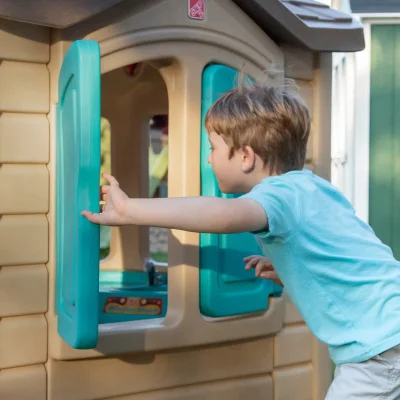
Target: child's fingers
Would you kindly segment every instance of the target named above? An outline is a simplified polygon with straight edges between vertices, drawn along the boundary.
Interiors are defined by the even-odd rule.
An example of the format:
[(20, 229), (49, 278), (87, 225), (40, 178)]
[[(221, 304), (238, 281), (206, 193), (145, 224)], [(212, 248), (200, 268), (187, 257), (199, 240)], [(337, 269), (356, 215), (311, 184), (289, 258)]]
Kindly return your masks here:
[(119, 187), (119, 184), (117, 180), (111, 175), (107, 174), (103, 174), (104, 179), (106, 179), (110, 184), (110, 186), (115, 186)]
[(261, 257), (257, 255), (250, 255), (252, 256), (248, 256), (243, 259), (244, 262), (247, 263), (255, 259), (259, 259)]
[(253, 257), (255, 258), (250, 259), (247, 263), (245, 267), (246, 270), (248, 270), (255, 267), (259, 261), (259, 257)]
[(101, 188), (101, 193), (104, 194), (108, 193), (108, 192), (110, 188), (110, 186), (108, 185), (103, 185)]
[(102, 216), (103, 215), (99, 214), (84, 210), (81, 214), (91, 222), (95, 224), (101, 224), (102, 220)]
[(242, 260), (245, 262), (247, 262), (256, 257), (257, 258), (261, 257), (258, 255), (251, 255), (246, 257)]
[(257, 263), (257, 264), (255, 268), (255, 274), (258, 278), (259, 277), (264, 268), (265, 264), (264, 262), (261, 262)]
[(269, 280), (273, 280), (277, 279), (276, 273), (272, 271), (265, 271), (260, 274), (260, 276), (261, 278)]
[(260, 261), (256, 266), (255, 271), (255, 275), (257, 276), (261, 276), (262, 273), (268, 271), (274, 271), (274, 269), (271, 263), (263, 261)]

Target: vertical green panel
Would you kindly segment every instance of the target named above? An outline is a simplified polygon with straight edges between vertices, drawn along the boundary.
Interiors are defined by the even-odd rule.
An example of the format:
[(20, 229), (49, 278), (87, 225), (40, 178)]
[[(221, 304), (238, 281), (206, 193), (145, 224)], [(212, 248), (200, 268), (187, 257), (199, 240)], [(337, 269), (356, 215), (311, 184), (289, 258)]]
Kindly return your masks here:
[(397, 259), (400, 259), (400, 25), (396, 25), (395, 50), (395, 63), (394, 67), (395, 73), (395, 83), (394, 87), (395, 93), (395, 99), (394, 103), (395, 117), (393, 136), (393, 183), (393, 208), (392, 231), (392, 247), (394, 254)]
[(371, 28), (371, 87), (370, 110), (370, 174), (369, 221), (372, 227), (383, 242), (392, 247), (396, 257), (400, 257), (400, 215), (397, 209), (400, 198), (399, 176), (400, 136), (400, 55), (400, 28), (395, 25), (376, 25)]

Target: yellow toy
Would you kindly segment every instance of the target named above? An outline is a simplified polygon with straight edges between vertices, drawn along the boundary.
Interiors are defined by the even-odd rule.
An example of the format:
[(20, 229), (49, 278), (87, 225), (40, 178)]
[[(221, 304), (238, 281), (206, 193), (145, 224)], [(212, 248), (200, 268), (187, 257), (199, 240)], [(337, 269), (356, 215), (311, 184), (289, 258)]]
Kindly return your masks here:
[(149, 196), (153, 197), (157, 188), (162, 180), (166, 174), (168, 169), (168, 145), (166, 145), (159, 154), (155, 154), (151, 147), (149, 150), (149, 169), (150, 169), (149, 173), (150, 179)]
[[(137, 276), (144, 285), (166, 285), (168, 304), (163, 317), (96, 324), (96, 345), (87, 349), (72, 348), (59, 334), (59, 300), (70, 298), (72, 308), (76, 307), (74, 296), (67, 287), (57, 286), (56, 219), (56, 177), (62, 163), (57, 136), (60, 70), (67, 52), (76, 40), (87, 40), (98, 44), (101, 58), (101, 114), (104, 128), (109, 130), (111, 149), (105, 158), (113, 173), (129, 196), (147, 197), (156, 193), (156, 187), (167, 172), (169, 196), (195, 196), (201, 194), (201, 162), (202, 108), (210, 99), (204, 97), (203, 74), (207, 67), (215, 64), (246, 73), (254, 79), (263, 79), (265, 69), (276, 69), (278, 74), (269, 78), (282, 84), (284, 78), (294, 79), (312, 112), (312, 136), (307, 156), (308, 167), (327, 179), (330, 175), (331, 83), (332, 51), (360, 51), (364, 46), (362, 26), (350, 17), (312, 0), (195, 0), (97, 1), (85, 0), (64, 2), (44, 0), (27, 7), (0, 1), (0, 184), (3, 189), (0, 195), (0, 399), (9, 400), (149, 400), (210, 400), (219, 399), (322, 400), (331, 381), (332, 371), (326, 348), (315, 340), (291, 303), (271, 289), (265, 294), (265, 310), (217, 317), (202, 314), (199, 274), (203, 268), (199, 255), (200, 238), (197, 234), (175, 231), (168, 233), (168, 244), (149, 235), (149, 229), (135, 227), (111, 228), (109, 255), (100, 262), (101, 274), (122, 278), (120, 285), (130, 286), (124, 277)], [(149, 121), (155, 115), (168, 115), (168, 144), (155, 159), (149, 148)], [(168, 266), (150, 259), (151, 240), (168, 249)], [(252, 279), (241, 270), (241, 263), (236, 272), (221, 275), (226, 286)], [(86, 291), (72, 275), (73, 290)], [(98, 309), (93, 307), (93, 316), (97, 317)], [(79, 168), (71, 171), (79, 175)]]

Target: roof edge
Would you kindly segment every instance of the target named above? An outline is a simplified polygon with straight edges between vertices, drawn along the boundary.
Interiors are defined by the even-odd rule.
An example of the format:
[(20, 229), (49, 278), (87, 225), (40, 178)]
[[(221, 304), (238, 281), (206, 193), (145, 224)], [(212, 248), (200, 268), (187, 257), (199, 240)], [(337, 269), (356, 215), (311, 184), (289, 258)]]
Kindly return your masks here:
[[(338, 22), (325, 19), (318, 20), (318, 13), (314, 21), (309, 7), (305, 6), (304, 11), (305, 17), (301, 18), (286, 7), (282, 1), (278, 0), (232, 0), (250, 17), (274, 40), (279, 43), (294, 45), (316, 52), (355, 52), (363, 50), (365, 47), (364, 32), (362, 23), (353, 17), (349, 15), (342, 13), (343, 15), (347, 15), (350, 22)], [(297, 8), (304, 2), (297, 0), (285, 1)], [(340, 13), (327, 7), (322, 7), (314, 6), (319, 8), (337, 13)], [(313, 3), (309, 0), (307, 0), (303, 3)]]

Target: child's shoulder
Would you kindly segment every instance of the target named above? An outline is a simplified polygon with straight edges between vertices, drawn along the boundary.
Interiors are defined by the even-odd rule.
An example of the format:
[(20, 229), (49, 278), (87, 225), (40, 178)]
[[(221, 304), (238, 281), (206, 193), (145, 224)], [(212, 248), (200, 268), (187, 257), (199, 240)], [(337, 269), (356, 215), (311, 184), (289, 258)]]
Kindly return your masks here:
[(340, 200), (348, 206), (348, 202), (340, 190), (327, 180), (313, 173), (312, 170), (304, 169), (289, 172), (279, 175), (271, 176), (265, 179), (252, 190), (263, 195), (271, 194), (288, 201), (293, 200), (297, 200), (307, 204), (314, 204), (317, 206), (324, 206), (324, 204), (315, 204), (322, 201), (330, 201), (327, 199), (335, 199), (335, 203)]

